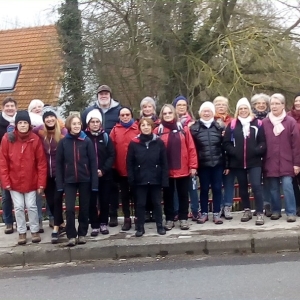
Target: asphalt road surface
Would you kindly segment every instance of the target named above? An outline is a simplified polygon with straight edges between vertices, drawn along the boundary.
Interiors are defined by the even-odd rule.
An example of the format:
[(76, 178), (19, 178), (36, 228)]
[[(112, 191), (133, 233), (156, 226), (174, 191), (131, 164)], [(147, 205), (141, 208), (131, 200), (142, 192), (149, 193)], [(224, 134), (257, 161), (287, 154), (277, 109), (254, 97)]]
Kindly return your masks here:
[(240, 256), (217, 256), (208, 257), (200, 256), (164, 258), (153, 258), (125, 261), (110, 261), (85, 264), (65, 264), (32, 268), (28, 267), (21, 269), (0, 269), (0, 298), (6, 300), (75, 300), (79, 299), (124, 300), (175, 300), (179, 299), (190, 300), (198, 299), (205, 300), (289, 300), (295, 300), (300, 299), (300, 253), (284, 253), (278, 254)]

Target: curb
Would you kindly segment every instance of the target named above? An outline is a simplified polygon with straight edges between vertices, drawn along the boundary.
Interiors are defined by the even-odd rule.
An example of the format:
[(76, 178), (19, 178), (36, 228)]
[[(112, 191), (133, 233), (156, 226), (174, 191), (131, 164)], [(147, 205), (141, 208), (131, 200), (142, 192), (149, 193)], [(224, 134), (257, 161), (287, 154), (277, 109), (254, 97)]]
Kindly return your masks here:
[(239, 254), (264, 253), (271, 252), (294, 251), (300, 251), (300, 232), (293, 230), (284, 230), (286, 231), (266, 232), (256, 232), (241, 234), (217, 236), (209, 235), (198, 235), (178, 237), (171, 237), (166, 240), (158, 237), (147, 237), (128, 239), (121, 239), (97, 241), (89, 240), (86, 245), (79, 245), (73, 248), (65, 247), (59, 244), (58, 245), (46, 244), (19, 246), (8, 248), (0, 248), (0, 267), (4, 267), (34, 265), (41, 265), (59, 263), (65, 263), (83, 261), (91, 261), (109, 259), (124, 259), (148, 257), (162, 257), (176, 255), (206, 255)]

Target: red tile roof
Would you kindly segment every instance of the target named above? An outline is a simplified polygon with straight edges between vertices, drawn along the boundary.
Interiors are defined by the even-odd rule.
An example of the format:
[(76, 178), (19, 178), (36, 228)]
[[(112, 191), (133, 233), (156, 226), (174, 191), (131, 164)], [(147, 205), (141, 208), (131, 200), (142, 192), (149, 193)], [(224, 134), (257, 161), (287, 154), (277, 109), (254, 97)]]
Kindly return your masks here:
[(0, 104), (6, 96), (12, 96), (18, 103), (18, 107), (26, 109), (32, 99), (40, 99), (46, 104), (56, 105), (61, 87), (60, 78), (62, 74), (61, 61), (61, 52), (58, 41), (58, 35), (54, 24), (48, 26), (34, 27), (0, 31), (0, 65), (21, 63), (21, 69), (14, 91), (10, 92), (0, 92)]

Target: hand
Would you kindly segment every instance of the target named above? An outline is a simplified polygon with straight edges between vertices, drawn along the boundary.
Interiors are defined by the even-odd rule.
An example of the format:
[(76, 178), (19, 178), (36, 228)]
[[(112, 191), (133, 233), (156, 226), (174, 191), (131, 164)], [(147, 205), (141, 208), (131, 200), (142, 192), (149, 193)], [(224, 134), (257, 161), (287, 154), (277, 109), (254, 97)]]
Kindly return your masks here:
[(190, 176), (192, 177), (196, 175), (196, 169), (190, 169)]
[(223, 173), (224, 175), (228, 175), (230, 171), (229, 169), (225, 169)]
[(97, 171), (98, 173), (98, 177), (102, 177), (103, 175), (102, 171), (98, 169)]
[(294, 168), (294, 172), (296, 176), (298, 175), (300, 171), (300, 167), (296, 166), (292, 167)]
[(11, 191), (12, 190), (10, 186), (8, 186), (4, 189)]
[(39, 188), (37, 191), (38, 194), (42, 195), (44, 191), (44, 189), (43, 188)]

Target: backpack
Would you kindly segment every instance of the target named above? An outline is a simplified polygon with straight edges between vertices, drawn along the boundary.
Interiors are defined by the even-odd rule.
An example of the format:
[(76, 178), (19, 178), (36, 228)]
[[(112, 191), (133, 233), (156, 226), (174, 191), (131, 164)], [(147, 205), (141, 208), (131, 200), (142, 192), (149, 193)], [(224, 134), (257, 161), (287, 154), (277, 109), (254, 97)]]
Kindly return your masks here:
[[(231, 141), (234, 141), (234, 137), (233, 133), (236, 126), (237, 119), (235, 118), (233, 119), (232, 120), (230, 125), (231, 133)], [(258, 123), (258, 127), (259, 129), (262, 125), (262, 121), (259, 119), (257, 119)], [(255, 138), (256, 138), (257, 132), (256, 130)]]
[(107, 132), (103, 132), (105, 133), (103, 134), (105, 146), (107, 146), (108, 142), (108, 136)]
[[(181, 132), (185, 137), (186, 133), (183, 128), (182, 124), (179, 122), (176, 123), (177, 127), (177, 131)], [(157, 132), (158, 137), (162, 136), (164, 133), (163, 134), (164, 127), (161, 123), (158, 127), (158, 134)]]

